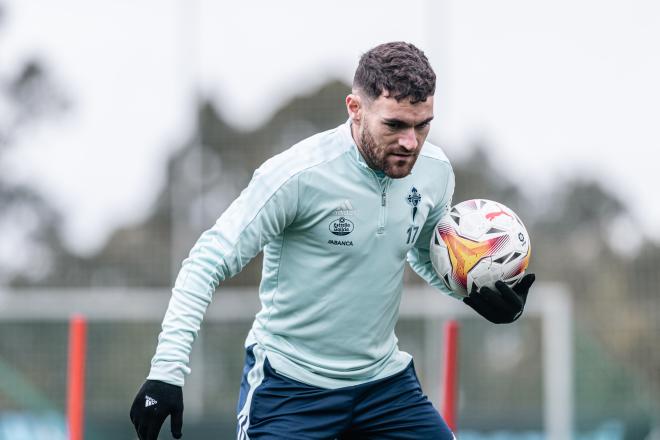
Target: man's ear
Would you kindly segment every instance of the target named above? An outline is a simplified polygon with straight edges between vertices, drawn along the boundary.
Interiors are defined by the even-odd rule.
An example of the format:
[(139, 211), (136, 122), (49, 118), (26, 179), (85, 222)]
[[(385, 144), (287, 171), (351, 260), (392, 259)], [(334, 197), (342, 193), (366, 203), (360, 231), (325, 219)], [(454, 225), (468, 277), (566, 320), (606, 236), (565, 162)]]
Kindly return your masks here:
[(363, 115), (364, 103), (361, 96), (356, 93), (352, 93), (347, 96), (345, 101), (348, 114), (350, 119), (352, 120), (353, 124), (359, 125)]

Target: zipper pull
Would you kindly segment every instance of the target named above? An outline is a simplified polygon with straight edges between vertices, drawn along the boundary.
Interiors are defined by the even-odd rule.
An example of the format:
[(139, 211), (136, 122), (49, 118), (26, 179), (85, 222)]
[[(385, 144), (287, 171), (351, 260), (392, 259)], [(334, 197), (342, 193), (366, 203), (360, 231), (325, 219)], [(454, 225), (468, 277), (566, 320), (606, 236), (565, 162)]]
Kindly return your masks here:
[(383, 190), (382, 195), (381, 202), (381, 206), (385, 207), (386, 205), (386, 194), (385, 190)]

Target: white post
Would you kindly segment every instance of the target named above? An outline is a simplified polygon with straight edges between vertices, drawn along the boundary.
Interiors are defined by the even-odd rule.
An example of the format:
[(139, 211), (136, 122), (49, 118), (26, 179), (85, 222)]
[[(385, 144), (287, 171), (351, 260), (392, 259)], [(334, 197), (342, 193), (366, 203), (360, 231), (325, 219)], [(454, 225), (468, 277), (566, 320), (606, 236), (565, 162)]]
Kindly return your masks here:
[(440, 394), (440, 380), (442, 360), (441, 350), (442, 348), (442, 321), (440, 317), (433, 316), (423, 318), (424, 326), (424, 366), (424, 391), (436, 408), (440, 408), (441, 397)]
[(569, 440), (573, 438), (573, 321), (571, 299), (568, 293), (561, 286), (555, 285), (546, 287), (542, 292), (537, 292), (537, 297), (545, 303), (542, 308), (543, 344), (544, 406), (544, 418), (545, 430), (548, 440)]

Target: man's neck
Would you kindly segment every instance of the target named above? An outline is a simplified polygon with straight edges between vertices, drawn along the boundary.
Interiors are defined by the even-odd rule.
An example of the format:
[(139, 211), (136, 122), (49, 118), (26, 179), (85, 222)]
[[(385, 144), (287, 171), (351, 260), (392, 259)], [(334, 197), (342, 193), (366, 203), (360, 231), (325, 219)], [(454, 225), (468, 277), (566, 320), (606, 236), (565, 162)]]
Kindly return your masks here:
[(363, 147), (359, 141), (360, 137), (355, 124), (351, 122), (350, 127), (351, 135), (360, 155), (367, 166), (374, 171), (379, 178), (385, 177), (385, 173), (381, 170), (375, 169), (370, 165), (366, 159), (366, 155), (363, 150)]
[(360, 141), (360, 138), (356, 124), (354, 124), (351, 120), (350, 127), (351, 135), (354, 142), (357, 148), (359, 153), (363, 160), (367, 165), (368, 167), (373, 169), (369, 164), (368, 159), (367, 161), (367, 156), (364, 151), (363, 147)]
[(363, 158), (364, 158), (363, 150), (361, 145), (359, 141), (359, 137), (357, 129), (357, 127), (351, 120), (350, 127), (351, 135), (354, 142)]

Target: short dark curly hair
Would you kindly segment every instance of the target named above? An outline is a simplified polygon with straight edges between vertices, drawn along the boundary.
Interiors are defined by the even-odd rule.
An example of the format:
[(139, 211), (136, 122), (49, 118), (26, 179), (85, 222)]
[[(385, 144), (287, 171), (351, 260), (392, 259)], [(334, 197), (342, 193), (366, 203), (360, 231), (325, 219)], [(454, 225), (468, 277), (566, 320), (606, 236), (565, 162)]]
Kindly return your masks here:
[(353, 84), (353, 88), (364, 92), (370, 99), (377, 99), (382, 93), (387, 92), (398, 101), (408, 97), (413, 104), (424, 101), (435, 93), (436, 76), (424, 52), (412, 44), (404, 42), (391, 42), (378, 45), (362, 55), (355, 73)]

